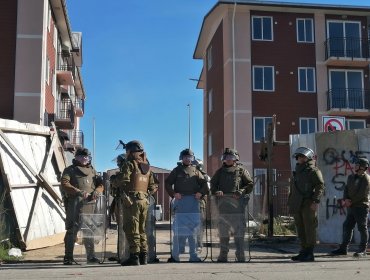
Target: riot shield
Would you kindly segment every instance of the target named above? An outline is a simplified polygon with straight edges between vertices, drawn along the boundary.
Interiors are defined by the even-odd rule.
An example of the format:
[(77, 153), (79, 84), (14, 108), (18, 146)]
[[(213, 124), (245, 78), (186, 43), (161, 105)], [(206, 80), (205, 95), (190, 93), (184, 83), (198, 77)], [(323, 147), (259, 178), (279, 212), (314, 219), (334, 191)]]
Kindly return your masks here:
[(196, 199), (194, 195), (185, 195), (180, 200), (172, 199), (171, 204), (171, 256), (168, 262), (200, 262), (205, 260), (206, 256), (206, 250), (202, 252), (197, 251), (197, 248), (201, 246), (198, 243), (199, 237), (202, 233), (200, 205), (200, 200)]
[(155, 227), (156, 225), (155, 210), (155, 206), (156, 202), (154, 197), (150, 194), (148, 198), (149, 204), (147, 217), (146, 226), (147, 241), (148, 247), (148, 262), (150, 263), (159, 262), (159, 259), (157, 258), (156, 251), (156, 231)]
[(96, 199), (83, 203), (80, 215), (79, 228), (75, 245), (74, 258), (77, 263), (84, 264), (95, 264), (104, 262), (105, 254), (107, 217), (106, 198), (104, 195), (99, 195)]
[(226, 195), (218, 197), (212, 195), (210, 198), (210, 226), (211, 260), (215, 262), (245, 262), (250, 261), (249, 227), (248, 214), (248, 197), (235, 198), (231, 195)]

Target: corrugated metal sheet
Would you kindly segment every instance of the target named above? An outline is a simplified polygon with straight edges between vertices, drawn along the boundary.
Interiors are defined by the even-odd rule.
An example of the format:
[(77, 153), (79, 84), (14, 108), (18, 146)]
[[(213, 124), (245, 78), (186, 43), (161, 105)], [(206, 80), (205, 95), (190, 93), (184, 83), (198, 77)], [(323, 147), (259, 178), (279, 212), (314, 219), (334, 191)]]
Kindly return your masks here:
[(62, 172), (65, 167), (65, 158), (63, 154), (63, 149), (59, 141), (57, 134), (48, 127), (31, 124), (26, 124), (11, 120), (6, 120), (0, 119), (0, 165), (4, 184), (10, 194), (19, 229), (20, 243), (24, 245), (24, 249), (32, 249), (54, 245), (63, 242), (64, 233), (65, 233), (64, 225), (65, 213), (64, 208), (61, 203), (60, 182), (60, 177)]

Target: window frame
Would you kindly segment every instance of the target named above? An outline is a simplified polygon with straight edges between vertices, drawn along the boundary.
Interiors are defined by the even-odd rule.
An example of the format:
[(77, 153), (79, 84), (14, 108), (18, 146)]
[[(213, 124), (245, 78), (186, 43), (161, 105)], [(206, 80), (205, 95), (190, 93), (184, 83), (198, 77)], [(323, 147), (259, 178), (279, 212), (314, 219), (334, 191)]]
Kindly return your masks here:
[(213, 89), (210, 89), (208, 93), (208, 114), (210, 114), (212, 112), (213, 108)]
[[(364, 124), (364, 127), (362, 128), (366, 128), (366, 120), (364, 119), (346, 119), (346, 128), (347, 130), (351, 130), (350, 126), (349, 128), (349, 123), (353, 122), (353, 123), (357, 122), (360, 123), (360, 122)], [(355, 128), (358, 129), (360, 128)]]
[[(267, 185), (267, 168), (254, 168), (253, 173), (254, 176), (253, 177), (254, 184), (253, 191), (253, 195), (260, 196), (264, 195), (263, 194), (263, 191), (264, 189), (261, 181), (258, 178), (259, 182), (259, 184), (257, 187), (257, 176), (259, 176), (263, 175), (265, 178), (265, 182)], [(277, 169), (272, 169), (272, 178), (274, 182), (276, 182), (277, 176)], [(272, 195), (275, 196), (277, 196), (277, 185), (275, 184), (273, 184), (273, 191)], [(256, 171), (260, 172), (260, 174), (255, 174), (257, 173)], [(267, 187), (269, 186), (264, 186)]]
[[(251, 25), (252, 29), (252, 40), (255, 41), (274, 41), (274, 37), (273, 22), (273, 17), (271, 16), (258, 16), (256, 15), (251, 17), (253, 18), (251, 19), (252, 23)], [(266, 18), (270, 19), (271, 31), (271, 39), (265, 39), (264, 36), (264, 30), (263, 19)], [(256, 19), (262, 19), (261, 22), (261, 38), (255, 38), (254, 21)]]
[(208, 156), (212, 156), (213, 152), (212, 145), (212, 133), (209, 133), (208, 136), (208, 145), (207, 149), (208, 153)]
[[(317, 92), (316, 87), (316, 71), (315, 67), (298, 67), (298, 92), (303, 93), (315, 93)], [(307, 75), (308, 71), (306, 70), (312, 70), (313, 72), (313, 89), (312, 91), (308, 90), (308, 80)], [(300, 87), (301, 83), (301, 77), (300, 72), (301, 70), (305, 70), (306, 85), (306, 89), (304, 90), (303, 91)]]
[[(252, 68), (252, 73), (253, 91), (271, 92), (275, 92), (275, 70), (274, 66), (257, 65), (253, 65)], [(263, 85), (263, 89), (256, 89), (255, 74), (255, 70), (258, 68), (262, 68), (263, 70), (263, 79), (262, 83)], [(267, 69), (268, 68), (272, 70), (272, 89), (265, 89), (265, 84), (264, 80), (265, 74), (265, 69)]]
[[(296, 21), (296, 29), (297, 43), (314, 43), (315, 41), (314, 34), (314, 30), (313, 19), (311, 18), (297, 18)], [(304, 23), (304, 35), (305, 39), (304, 41), (300, 41), (299, 38), (299, 32), (298, 23), (299, 21), (303, 21)], [(311, 41), (307, 40), (306, 35), (307, 35), (306, 24), (307, 21), (310, 21), (311, 25), (311, 36), (312, 40)]]
[[(313, 133), (317, 132), (317, 118), (305, 117), (300, 117), (299, 120), (299, 128), (300, 134), (306, 134)], [(306, 133), (302, 132), (302, 121), (307, 121), (308, 125), (307, 126), (309, 129), (309, 122), (310, 120), (314, 120), (314, 126), (315, 124), (314, 131), (312, 132), (308, 132)]]
[(270, 119), (272, 123), (272, 117), (253, 117), (253, 143), (259, 143), (261, 142), (260, 139), (256, 140), (256, 120), (258, 120), (259, 118), (259, 120), (263, 119), (263, 136), (266, 140), (266, 119)]

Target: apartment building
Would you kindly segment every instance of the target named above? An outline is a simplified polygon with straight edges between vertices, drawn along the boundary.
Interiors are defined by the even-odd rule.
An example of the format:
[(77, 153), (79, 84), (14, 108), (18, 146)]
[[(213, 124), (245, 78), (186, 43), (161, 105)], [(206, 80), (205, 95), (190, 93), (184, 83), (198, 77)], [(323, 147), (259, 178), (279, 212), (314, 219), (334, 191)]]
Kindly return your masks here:
[(0, 6), (0, 41), (2, 45), (2, 50), (0, 54), (0, 118), (13, 119), (22, 122), (51, 126), (53, 121), (65, 141), (65, 148), (71, 148), (83, 146), (83, 133), (80, 129), (80, 119), (84, 113), (85, 92), (81, 75), (82, 57), (82, 34), (76, 31), (72, 33), (65, 0), (2, 0)]
[[(323, 131), (323, 116), (329, 116), (345, 118), (346, 129), (367, 128), (370, 124), (369, 43), (370, 7), (327, 5), (239, 0), (240, 1), (218, 1), (204, 17), (194, 54), (194, 59), (203, 59), (203, 66), (197, 87), (203, 89), (204, 103), (204, 160), (208, 174), (212, 175), (221, 164), (220, 159), (224, 147), (235, 147), (240, 153), (241, 161), (255, 177), (254, 201), (255, 207), (265, 207), (266, 181), (267, 165), (259, 159), (261, 143), (273, 115), (277, 115), (276, 132), (276, 141), (289, 141), (289, 134), (302, 134)], [(274, 181), (273, 194), (275, 214), (286, 214), (287, 187), (291, 171), (289, 146), (274, 146), (272, 164)], [(264, 213), (266, 209), (256, 209), (254, 213)]]

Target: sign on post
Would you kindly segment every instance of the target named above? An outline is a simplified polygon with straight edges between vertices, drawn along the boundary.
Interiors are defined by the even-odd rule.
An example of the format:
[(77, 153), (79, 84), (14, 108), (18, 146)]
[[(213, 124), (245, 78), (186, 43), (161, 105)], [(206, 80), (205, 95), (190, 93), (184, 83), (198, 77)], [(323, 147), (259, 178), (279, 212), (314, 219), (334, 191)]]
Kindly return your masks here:
[(345, 117), (331, 116), (323, 116), (323, 130), (324, 132), (341, 131), (345, 130)]

